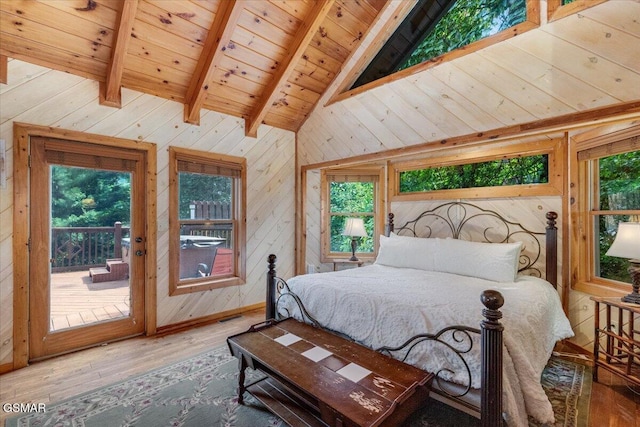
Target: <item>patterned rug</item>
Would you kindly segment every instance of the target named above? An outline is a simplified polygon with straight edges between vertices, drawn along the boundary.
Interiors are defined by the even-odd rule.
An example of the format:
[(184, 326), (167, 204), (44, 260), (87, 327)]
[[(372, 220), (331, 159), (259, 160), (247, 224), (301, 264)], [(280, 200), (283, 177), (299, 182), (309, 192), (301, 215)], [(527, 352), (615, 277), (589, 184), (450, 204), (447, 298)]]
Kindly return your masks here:
[[(59, 403), (46, 405), (46, 412), (25, 414), (7, 420), (6, 427), (60, 426), (113, 427), (137, 426), (142, 427), (179, 426), (194, 426), (285, 427), (284, 422), (271, 414), (258, 402), (246, 393), (244, 405), (237, 405), (237, 393), (238, 363), (224, 346), (214, 350), (119, 383), (78, 396)], [(582, 427), (587, 425), (588, 406), (591, 383), (590, 368), (583, 365), (552, 357), (543, 374), (542, 382), (556, 413), (556, 426), (571, 426)], [(414, 414), (407, 424), (412, 427), (458, 427), (479, 425), (478, 420), (437, 402), (432, 402), (427, 408)], [(247, 382), (257, 379), (260, 374), (247, 369)]]

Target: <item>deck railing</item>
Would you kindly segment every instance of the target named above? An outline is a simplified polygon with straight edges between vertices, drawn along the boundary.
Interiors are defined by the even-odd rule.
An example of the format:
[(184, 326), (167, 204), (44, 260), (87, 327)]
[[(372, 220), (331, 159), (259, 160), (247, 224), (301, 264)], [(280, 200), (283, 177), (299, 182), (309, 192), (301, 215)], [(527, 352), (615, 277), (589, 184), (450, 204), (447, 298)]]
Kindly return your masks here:
[(129, 237), (130, 227), (122, 226), (122, 222), (116, 222), (113, 227), (52, 227), (51, 243), (52, 247), (52, 253), (51, 264), (52, 272), (75, 271), (83, 270), (95, 266), (103, 266), (108, 258), (122, 258), (122, 238)]
[[(98, 266), (104, 266), (107, 259), (122, 258), (123, 254), (123, 238), (130, 238), (130, 226), (122, 226), (122, 222), (116, 222), (113, 227), (52, 227), (51, 244), (52, 249), (51, 268), (52, 273), (79, 271)], [(205, 225), (200, 224), (183, 228), (183, 232), (189, 235), (225, 238), (220, 247), (231, 247), (232, 241), (232, 224)]]

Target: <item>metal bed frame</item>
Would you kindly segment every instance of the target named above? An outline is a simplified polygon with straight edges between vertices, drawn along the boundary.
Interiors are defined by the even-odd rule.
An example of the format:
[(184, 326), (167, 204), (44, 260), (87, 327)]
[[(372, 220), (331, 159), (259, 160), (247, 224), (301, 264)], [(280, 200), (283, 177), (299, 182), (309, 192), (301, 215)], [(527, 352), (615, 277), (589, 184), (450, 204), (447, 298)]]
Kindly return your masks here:
[[(452, 325), (434, 333), (425, 333), (414, 336), (398, 347), (383, 347), (378, 350), (404, 361), (419, 344), (426, 341), (436, 342), (445, 346), (463, 361), (469, 382), (458, 390), (447, 389), (447, 382), (442, 379), (437, 371), (435, 381), (438, 387), (435, 392), (440, 394), (445, 402), (452, 402), (467, 410), (471, 409), (480, 418), (482, 427), (503, 426), (502, 378), (503, 366), (502, 353), (504, 328), (500, 321), (502, 314), (500, 310), (505, 301), (498, 291), (486, 290), (479, 296), (483, 304), (483, 319), (478, 328), (456, 325)], [(518, 271), (541, 277), (542, 273), (537, 265), (542, 257), (542, 236), (545, 240), (545, 278), (557, 289), (557, 212), (546, 212), (547, 225), (545, 232), (536, 232), (529, 230), (519, 223), (507, 220), (498, 213), (467, 202), (447, 202), (424, 212), (395, 230), (393, 213), (388, 214), (387, 235), (392, 232), (430, 238), (437, 222), (440, 230), (448, 230), (450, 237), (460, 238), (477, 222), (489, 220), (490, 226), (483, 225), (478, 233), (485, 242), (498, 243), (512, 242), (523, 236), (532, 244), (520, 255), (520, 267)], [(291, 314), (278, 305), (283, 298), (294, 299), (305, 321), (317, 327), (323, 328), (306, 309), (298, 296), (290, 290), (285, 280), (276, 276), (276, 255), (271, 254), (268, 258), (266, 319), (288, 318)], [(480, 404), (476, 409), (461, 399), (471, 391), (471, 372), (463, 356), (474, 348), (473, 334), (479, 335), (481, 348), (481, 371)]]

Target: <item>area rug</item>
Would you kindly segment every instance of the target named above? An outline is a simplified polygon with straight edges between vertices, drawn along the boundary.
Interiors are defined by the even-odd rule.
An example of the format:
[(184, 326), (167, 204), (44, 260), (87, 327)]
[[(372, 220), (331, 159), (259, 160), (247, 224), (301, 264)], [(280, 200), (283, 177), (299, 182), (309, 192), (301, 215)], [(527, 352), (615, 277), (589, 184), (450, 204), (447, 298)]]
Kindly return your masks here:
[[(214, 350), (107, 387), (83, 394), (59, 403), (46, 405), (46, 412), (25, 414), (7, 420), (6, 427), (30, 427), (41, 426), (132, 427), (193, 426), (284, 427), (285, 423), (270, 413), (247, 393), (244, 405), (238, 405), (237, 398), (238, 364), (236, 359), (229, 354), (228, 348), (223, 346)], [(552, 403), (556, 416), (556, 426), (586, 427), (591, 380), (590, 367), (553, 357), (543, 373), (542, 383)], [(412, 427), (458, 427), (479, 425), (478, 420), (433, 400), (428, 407), (415, 413), (406, 424)], [(261, 374), (247, 369), (247, 382), (258, 379)]]

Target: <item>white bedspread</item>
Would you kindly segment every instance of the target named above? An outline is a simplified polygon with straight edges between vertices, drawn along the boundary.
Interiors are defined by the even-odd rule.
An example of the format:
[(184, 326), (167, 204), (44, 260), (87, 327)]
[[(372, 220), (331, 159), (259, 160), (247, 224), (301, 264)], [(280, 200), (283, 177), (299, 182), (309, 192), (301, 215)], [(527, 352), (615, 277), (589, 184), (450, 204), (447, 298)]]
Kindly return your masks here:
[[(546, 281), (528, 276), (519, 276), (515, 283), (499, 283), (465, 276), (405, 268), (374, 265), (342, 271), (298, 276), (287, 281), (291, 291), (299, 295), (309, 313), (325, 327), (345, 334), (371, 348), (399, 345), (416, 334), (428, 332), (432, 333), (450, 325), (461, 325), (479, 328), (483, 306), (479, 299), (483, 290), (492, 289), (500, 291), (506, 301), (502, 309), (505, 342), (503, 399), (508, 425), (513, 426), (528, 426), (527, 413), (542, 423), (551, 423), (555, 420), (552, 408), (540, 383), (541, 374), (557, 341), (574, 335), (564, 313), (556, 290)], [(460, 360), (432, 348), (427, 352), (414, 356), (406, 361), (430, 372), (436, 372), (447, 364), (462, 373)], [(480, 384), (480, 346), (474, 344), (474, 349), (467, 359), (472, 371), (472, 386), (477, 389)], [(468, 380), (464, 373), (444, 379), (465, 384)], [(294, 301), (286, 299), (279, 304), (293, 308)], [(293, 309), (294, 317), (301, 318)]]

